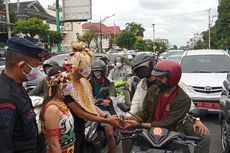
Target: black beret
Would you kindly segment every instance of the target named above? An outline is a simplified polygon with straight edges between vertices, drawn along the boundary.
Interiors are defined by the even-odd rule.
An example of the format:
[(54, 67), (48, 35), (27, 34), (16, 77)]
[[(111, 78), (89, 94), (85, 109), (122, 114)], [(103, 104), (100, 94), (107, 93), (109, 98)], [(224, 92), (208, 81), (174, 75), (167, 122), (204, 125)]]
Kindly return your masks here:
[(11, 51), (25, 55), (33, 58), (38, 59), (40, 60), (48, 55), (48, 51), (47, 50), (36, 45), (32, 42), (28, 40), (21, 37), (13, 37), (9, 39), (8, 39), (7, 43), (8, 47), (7, 51)]

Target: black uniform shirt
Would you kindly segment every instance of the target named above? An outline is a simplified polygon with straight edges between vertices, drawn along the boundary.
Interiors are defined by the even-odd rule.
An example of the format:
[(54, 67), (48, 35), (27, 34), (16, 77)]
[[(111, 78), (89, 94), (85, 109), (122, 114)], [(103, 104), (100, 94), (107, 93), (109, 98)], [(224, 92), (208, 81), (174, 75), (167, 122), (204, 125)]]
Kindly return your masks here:
[(35, 113), (34, 113), (30, 98), (21, 84), (19, 84), (9, 77), (3, 72), (2, 72), (0, 76), (0, 153), (36, 153), (37, 141), (37, 127), (35, 117)]

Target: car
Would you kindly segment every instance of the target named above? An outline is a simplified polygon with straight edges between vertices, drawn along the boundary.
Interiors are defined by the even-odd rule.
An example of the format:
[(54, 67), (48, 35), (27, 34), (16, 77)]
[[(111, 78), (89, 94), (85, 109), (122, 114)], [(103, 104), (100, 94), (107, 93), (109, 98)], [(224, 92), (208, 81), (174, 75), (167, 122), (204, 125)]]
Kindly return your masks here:
[(225, 51), (221, 50), (191, 50), (189, 51), (185, 51), (182, 56), (180, 63), (182, 70), (182, 75), (180, 84), (184, 90), (190, 97), (194, 104), (198, 107), (209, 110), (209, 112), (218, 112), (220, 108), (219, 102), (222, 89), (222, 83), (225, 79), (229, 70), (230, 66), (230, 57)]
[(69, 57), (69, 53), (63, 53), (65, 54), (62, 53), (60, 54), (55, 55), (48, 59), (46, 60), (50, 61), (51, 61), (51, 60), (56, 62), (61, 66), (63, 66), (65, 58)]
[(173, 60), (176, 61), (178, 63), (179, 63), (181, 59), (181, 55), (171, 55), (166, 58), (167, 59)]
[(223, 152), (224, 153), (229, 153), (230, 151), (230, 71), (227, 76), (225, 81), (223, 82), (223, 86), (220, 101), (220, 106), (219, 119), (221, 127), (221, 144)]
[(183, 54), (184, 50), (170, 50), (165, 52), (160, 54), (159, 58), (162, 59), (166, 59), (170, 56), (175, 55), (180, 55), (181, 56)]

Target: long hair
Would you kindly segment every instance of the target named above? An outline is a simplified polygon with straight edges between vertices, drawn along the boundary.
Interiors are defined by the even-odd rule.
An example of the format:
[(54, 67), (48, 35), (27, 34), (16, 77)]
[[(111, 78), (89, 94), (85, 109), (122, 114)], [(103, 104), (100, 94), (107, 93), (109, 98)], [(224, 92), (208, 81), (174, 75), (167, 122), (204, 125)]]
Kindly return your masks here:
[(56, 75), (61, 72), (63, 72), (66, 70), (62, 67), (53, 67), (49, 72), (47, 76), (46, 82), (48, 87), (45, 92), (45, 94), (41, 110), (40, 114), (40, 118), (43, 122), (44, 120), (44, 114), (46, 107), (51, 100), (56, 96), (59, 86), (57, 83), (54, 83), (52, 78), (51, 77)]

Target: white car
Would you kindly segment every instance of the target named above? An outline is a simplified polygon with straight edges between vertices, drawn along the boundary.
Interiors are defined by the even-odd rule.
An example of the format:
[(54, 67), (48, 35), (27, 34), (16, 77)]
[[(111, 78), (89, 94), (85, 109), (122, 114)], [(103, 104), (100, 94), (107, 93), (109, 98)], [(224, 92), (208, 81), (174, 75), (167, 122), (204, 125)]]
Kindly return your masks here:
[(182, 75), (180, 85), (184, 90), (190, 97), (196, 106), (202, 108), (207, 109), (215, 112), (219, 111), (219, 106), (220, 108), (219, 102), (221, 94), (222, 88), (222, 84), (225, 79), (230, 68), (230, 57), (225, 51), (221, 50), (192, 50), (190, 51), (185, 51), (182, 56), (180, 64), (182, 69)]

